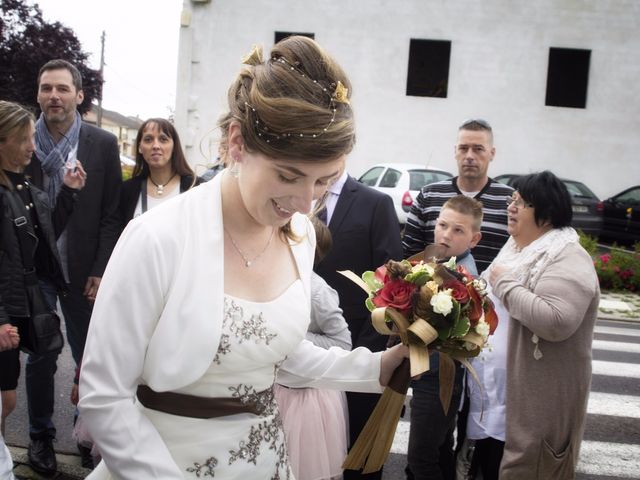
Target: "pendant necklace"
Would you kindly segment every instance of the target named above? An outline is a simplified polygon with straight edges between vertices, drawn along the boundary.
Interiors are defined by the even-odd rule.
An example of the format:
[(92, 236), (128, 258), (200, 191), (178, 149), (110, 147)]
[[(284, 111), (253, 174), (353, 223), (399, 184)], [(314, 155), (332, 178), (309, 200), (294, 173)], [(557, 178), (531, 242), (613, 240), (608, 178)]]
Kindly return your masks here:
[(269, 246), (272, 240), (275, 230), (273, 227), (269, 238), (265, 246), (259, 254), (252, 259), (249, 259), (245, 254), (239, 247), (227, 229), (223, 227), (225, 232), (226, 232), (230, 239), (232, 244), (236, 250), (240, 255), (244, 261), (245, 267), (248, 268), (263, 255)]
[(153, 179), (149, 173), (148, 177), (152, 183), (156, 188), (156, 194), (160, 196), (162, 196), (164, 192), (164, 187), (166, 187), (176, 175), (177, 174), (175, 171), (168, 181), (164, 184), (157, 184)]

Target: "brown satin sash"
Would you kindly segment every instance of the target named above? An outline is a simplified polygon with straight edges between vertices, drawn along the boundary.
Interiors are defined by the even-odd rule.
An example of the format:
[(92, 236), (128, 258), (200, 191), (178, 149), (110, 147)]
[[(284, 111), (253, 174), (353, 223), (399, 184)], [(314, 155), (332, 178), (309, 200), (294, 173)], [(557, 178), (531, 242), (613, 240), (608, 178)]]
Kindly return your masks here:
[(228, 397), (201, 397), (173, 392), (157, 392), (145, 385), (138, 385), (136, 395), (141, 404), (147, 408), (178, 416), (207, 419), (243, 413), (251, 413), (260, 416), (264, 409), (259, 407), (256, 402), (252, 401), (243, 402), (240, 398)]

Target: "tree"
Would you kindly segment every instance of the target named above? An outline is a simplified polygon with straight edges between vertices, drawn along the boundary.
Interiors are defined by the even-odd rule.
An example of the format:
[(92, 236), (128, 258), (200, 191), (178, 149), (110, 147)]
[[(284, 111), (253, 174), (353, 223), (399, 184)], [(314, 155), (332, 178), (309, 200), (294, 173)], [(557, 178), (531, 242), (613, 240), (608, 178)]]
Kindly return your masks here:
[(73, 31), (59, 22), (49, 23), (44, 20), (39, 6), (28, 4), (26, 0), (0, 0), (0, 99), (14, 101), (32, 108), (36, 113), (40, 110), (36, 100), (37, 92), (37, 78), (40, 67), (50, 60), (58, 58), (67, 60), (78, 68), (83, 78), (84, 101), (78, 108), (81, 114), (90, 110), (92, 101), (101, 97), (103, 80), (100, 71), (92, 69), (87, 65), (88, 54), (83, 51), (80, 43)]

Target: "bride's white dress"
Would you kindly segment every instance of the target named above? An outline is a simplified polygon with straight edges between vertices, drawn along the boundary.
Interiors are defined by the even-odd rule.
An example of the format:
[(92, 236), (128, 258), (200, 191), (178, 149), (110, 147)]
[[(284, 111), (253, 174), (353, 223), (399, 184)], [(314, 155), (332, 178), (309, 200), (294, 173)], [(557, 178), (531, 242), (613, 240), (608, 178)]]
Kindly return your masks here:
[[(282, 424), (273, 395), (273, 386), (277, 369), (288, 354), (296, 348), (304, 338), (308, 324), (302, 321), (291, 321), (292, 318), (308, 318), (309, 314), (302, 282), (298, 279), (278, 298), (269, 302), (257, 303), (225, 295), (224, 314), (221, 340), (214, 361), (206, 373), (196, 382), (177, 391), (181, 393), (203, 397), (234, 397), (256, 401), (264, 410), (261, 415), (245, 413), (210, 419), (199, 419), (172, 415), (138, 406), (155, 426), (186, 479), (211, 478), (218, 480), (243, 479), (294, 479), (289, 464)], [(89, 478), (94, 479), (113, 479), (103, 461)]]

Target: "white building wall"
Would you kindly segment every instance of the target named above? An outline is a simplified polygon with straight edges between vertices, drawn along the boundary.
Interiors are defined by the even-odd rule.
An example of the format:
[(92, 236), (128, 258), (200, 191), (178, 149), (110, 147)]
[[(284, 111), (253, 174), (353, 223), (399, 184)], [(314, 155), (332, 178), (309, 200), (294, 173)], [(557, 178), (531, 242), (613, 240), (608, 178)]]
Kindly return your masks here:
[[(539, 0), (535, 2), (520, 0), (324, 0), (185, 0), (182, 18), (176, 112), (176, 121), (192, 164), (206, 164), (215, 156), (217, 132), (213, 131), (218, 116), (226, 109), (226, 90), (240, 68), (240, 61), (255, 42), (264, 45), (266, 59), (276, 31), (315, 33), (315, 39), (340, 62), (353, 83), (352, 105), (357, 117), (357, 146), (349, 158), (348, 170), (356, 176), (375, 163), (386, 161), (425, 163), (455, 172), (453, 149), (458, 126), (465, 118), (481, 117), (493, 124), (497, 154), (489, 174), (530, 172), (549, 168), (558, 175), (586, 182), (602, 199), (640, 181), (640, 2), (635, 0)], [(549, 47), (591, 49), (591, 58), (586, 109), (545, 107), (547, 68)], [(409, 44), (412, 38), (452, 41), (447, 99), (406, 96)], [(211, 152), (208, 159), (200, 153), (201, 147)]]

